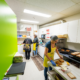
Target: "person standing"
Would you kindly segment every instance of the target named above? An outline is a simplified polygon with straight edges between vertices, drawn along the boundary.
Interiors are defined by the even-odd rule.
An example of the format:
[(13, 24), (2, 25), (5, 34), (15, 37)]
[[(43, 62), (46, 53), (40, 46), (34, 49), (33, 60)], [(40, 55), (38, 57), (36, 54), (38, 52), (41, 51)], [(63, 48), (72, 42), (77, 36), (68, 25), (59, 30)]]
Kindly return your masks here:
[[(48, 80), (48, 76), (47, 73), (48, 69), (48, 65), (47, 63), (49, 60), (52, 64), (52, 65), (56, 66), (55, 62), (54, 61), (54, 52), (56, 51), (60, 58), (62, 59), (62, 58), (58, 51), (56, 44), (58, 40), (58, 37), (56, 36), (51, 36), (51, 40), (50, 41), (46, 43), (45, 47), (44, 56), (44, 60), (43, 64), (44, 68), (44, 72), (45, 80)], [(52, 70), (51, 66), (50, 68), (49, 66), (49, 70)]]
[(33, 46), (34, 57), (36, 54), (37, 56), (38, 50), (38, 40), (37, 35), (34, 35)]
[(26, 59), (28, 59), (29, 61), (30, 57), (31, 47), (32, 41), (29, 36), (24, 40), (23, 44), (24, 44), (23, 50), (25, 50), (25, 55)]

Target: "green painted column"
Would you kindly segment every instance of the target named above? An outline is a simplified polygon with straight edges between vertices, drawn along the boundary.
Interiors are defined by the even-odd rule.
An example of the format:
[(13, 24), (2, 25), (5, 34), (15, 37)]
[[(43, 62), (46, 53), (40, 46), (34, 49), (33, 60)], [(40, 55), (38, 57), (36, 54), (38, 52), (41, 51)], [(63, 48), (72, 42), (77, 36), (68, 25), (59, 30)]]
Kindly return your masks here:
[(12, 10), (11, 9), (7, 4), (5, 1), (6, 0), (0, 0), (0, 80), (2, 80), (2, 78), (3, 78), (5, 73), (9, 67), (12, 63), (13, 59), (13, 57), (17, 51), (17, 26), (16, 17)]
[(16, 80), (19, 80), (19, 76), (17, 76)]

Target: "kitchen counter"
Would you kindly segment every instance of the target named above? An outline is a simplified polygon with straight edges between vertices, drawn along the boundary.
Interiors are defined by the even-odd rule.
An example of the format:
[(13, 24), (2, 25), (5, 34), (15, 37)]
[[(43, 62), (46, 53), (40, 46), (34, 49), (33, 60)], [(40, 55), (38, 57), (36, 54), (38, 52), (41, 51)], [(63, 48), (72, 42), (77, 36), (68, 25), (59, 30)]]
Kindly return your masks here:
[(44, 55), (45, 45), (43, 45), (39, 44), (38, 50), (38, 54), (43, 58), (44, 58)]
[(79, 72), (80, 74), (80, 69), (70, 64), (71, 65), (67, 67), (69, 68), (71, 73), (75, 76), (76, 76), (76, 79), (70, 79), (67, 75), (67, 74), (61, 71), (60, 68), (61, 67), (57, 67), (53, 66), (49, 61), (48, 64), (48, 65), (52, 67), (54, 71), (60, 75), (60, 77), (61, 75), (63, 79), (66, 80), (80, 80), (80, 76)]
[(40, 46), (45, 47), (45, 45), (39, 44)]

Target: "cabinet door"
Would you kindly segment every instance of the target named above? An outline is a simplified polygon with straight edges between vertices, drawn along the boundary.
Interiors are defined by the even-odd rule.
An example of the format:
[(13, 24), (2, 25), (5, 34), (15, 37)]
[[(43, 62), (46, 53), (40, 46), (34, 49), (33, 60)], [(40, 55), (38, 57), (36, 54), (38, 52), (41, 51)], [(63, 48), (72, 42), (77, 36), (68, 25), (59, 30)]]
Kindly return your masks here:
[(60, 24), (59, 31), (60, 36), (61, 35), (66, 34), (68, 34), (68, 24), (66, 23), (62, 23), (64, 24)]
[(68, 40), (66, 41), (71, 42), (77, 42), (77, 34), (78, 24), (78, 20), (74, 20), (76, 21), (72, 21), (68, 23)]
[(51, 26), (50, 29), (50, 35), (52, 36), (54, 33), (54, 26)]
[(59, 35), (59, 33), (60, 25), (55, 25), (53, 28), (53, 35)]
[(44, 57), (44, 53), (45, 47), (39, 46), (39, 54), (43, 59)]
[(41, 45), (41, 54), (40, 54), (43, 59), (44, 57), (44, 53), (45, 47), (42, 47)]
[(77, 43), (80, 43), (80, 18), (79, 20), (79, 24), (78, 28), (77, 39)]

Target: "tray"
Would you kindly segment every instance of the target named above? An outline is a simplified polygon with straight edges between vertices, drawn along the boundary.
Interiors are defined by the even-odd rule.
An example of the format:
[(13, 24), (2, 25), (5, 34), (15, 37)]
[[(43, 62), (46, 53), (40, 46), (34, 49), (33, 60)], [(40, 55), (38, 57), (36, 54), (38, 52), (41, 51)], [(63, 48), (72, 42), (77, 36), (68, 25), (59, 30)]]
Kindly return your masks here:
[(62, 48), (58, 50), (60, 51), (58, 52), (66, 54), (69, 54), (73, 51), (66, 52), (68, 51), (61, 51), (61, 49), (68, 50), (70, 49), (67, 48)]

